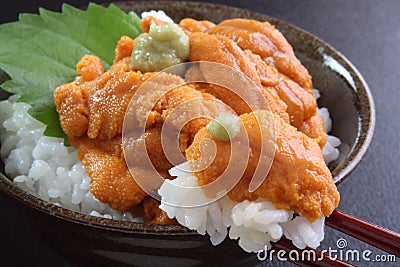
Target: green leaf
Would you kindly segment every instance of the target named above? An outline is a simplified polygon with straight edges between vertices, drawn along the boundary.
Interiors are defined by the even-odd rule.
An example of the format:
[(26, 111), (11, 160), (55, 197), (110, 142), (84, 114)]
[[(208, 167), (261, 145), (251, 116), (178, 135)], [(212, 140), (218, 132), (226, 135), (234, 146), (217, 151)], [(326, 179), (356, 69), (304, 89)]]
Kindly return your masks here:
[(0, 25), (0, 68), (12, 78), (1, 84), (1, 88), (8, 92), (19, 95), (18, 101), (27, 103), (31, 105), (29, 112), (32, 116), (46, 125), (45, 135), (57, 137), (66, 137), (60, 126), (58, 114), (54, 106), (53, 93), (57, 86), (67, 83), (72, 81), (76, 75), (75, 66), (84, 55), (89, 54), (99, 56), (106, 70), (113, 62), (115, 45), (123, 34), (135, 38), (140, 32), (140, 19), (134, 12), (125, 13), (113, 4), (107, 8), (90, 2), (86, 11), (78, 9), (68, 4), (63, 4), (61, 13), (51, 11), (40, 8), (38, 14), (20, 14), (19, 21)]

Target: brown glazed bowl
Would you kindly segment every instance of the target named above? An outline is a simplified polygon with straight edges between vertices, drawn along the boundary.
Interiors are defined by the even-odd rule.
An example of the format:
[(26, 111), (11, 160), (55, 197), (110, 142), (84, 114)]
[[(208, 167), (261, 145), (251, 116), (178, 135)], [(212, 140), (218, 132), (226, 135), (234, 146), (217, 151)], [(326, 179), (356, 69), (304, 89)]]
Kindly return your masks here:
[[(220, 264), (230, 265), (239, 262), (244, 262), (255, 255), (244, 253), (237, 245), (237, 241), (227, 240), (217, 247), (212, 246), (208, 237), (199, 235), (180, 226), (134, 223), (112, 220), (85, 215), (48, 203), (30, 195), (19, 189), (4, 174), (4, 167), (1, 162), (0, 188), (16, 201), (21, 210), (41, 234), (46, 241), (59, 252), (77, 264), (95, 266), (109, 266), (113, 265), (124, 266), (160, 265), (177, 266)], [(356, 166), (364, 154), (372, 138), (375, 122), (374, 104), (368, 87), (361, 75), (347, 59), (332, 47), (316, 37), (290, 24), (259, 13), (237, 8), (205, 3), (186, 2), (145, 1), (141, 2), (116, 2), (115, 4), (124, 10), (140, 12), (153, 9), (163, 10), (176, 21), (186, 17), (209, 20), (216, 22), (229, 18), (242, 17), (271, 22), (280, 30), (292, 45), (298, 57), (308, 69), (313, 77), (314, 87), (319, 89), (322, 95), (318, 104), (329, 109), (333, 122), (333, 129), (331, 133), (341, 139), (340, 158), (329, 166), (336, 183), (342, 182)]]

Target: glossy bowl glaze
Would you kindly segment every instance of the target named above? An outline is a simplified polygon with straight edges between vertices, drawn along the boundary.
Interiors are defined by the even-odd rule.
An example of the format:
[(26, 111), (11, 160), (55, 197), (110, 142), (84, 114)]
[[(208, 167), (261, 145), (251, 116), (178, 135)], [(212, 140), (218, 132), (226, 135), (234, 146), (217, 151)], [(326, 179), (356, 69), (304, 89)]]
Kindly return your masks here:
[[(16, 200), (17, 205), (47, 241), (58, 251), (73, 261), (83, 265), (109, 266), (114, 263), (123, 266), (139, 265), (168, 266), (215, 264), (228, 264), (246, 261), (250, 257), (254, 256), (243, 252), (238, 246), (236, 241), (226, 240), (219, 246), (213, 248), (207, 236), (202, 236), (176, 225), (162, 225), (124, 222), (85, 215), (48, 203), (26, 193), (15, 186), (4, 174), (4, 166), (1, 162), (0, 188)], [(329, 109), (333, 122), (332, 134), (341, 139), (340, 158), (329, 166), (337, 184), (343, 181), (361, 160), (372, 138), (375, 122), (374, 104), (368, 87), (361, 75), (347, 59), (332, 47), (318, 38), (290, 24), (259, 13), (237, 8), (206, 3), (169, 1), (144, 1), (142, 2), (116, 2), (115, 4), (124, 10), (140, 12), (153, 9), (163, 10), (176, 21), (186, 17), (209, 20), (216, 22), (230, 18), (240, 17), (268, 21), (276, 26), (292, 45), (298, 57), (307, 68), (313, 78), (314, 87), (319, 89), (322, 95), (319, 101), (319, 107), (324, 106)], [(3, 100), (5, 95), (0, 94)]]

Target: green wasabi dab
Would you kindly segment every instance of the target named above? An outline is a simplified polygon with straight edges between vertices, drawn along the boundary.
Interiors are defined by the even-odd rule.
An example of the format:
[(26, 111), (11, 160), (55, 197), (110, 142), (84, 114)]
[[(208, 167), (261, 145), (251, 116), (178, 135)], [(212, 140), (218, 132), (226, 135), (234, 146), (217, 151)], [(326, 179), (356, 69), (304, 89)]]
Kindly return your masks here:
[(142, 72), (149, 72), (160, 71), (171, 66), (187, 61), (189, 54), (189, 38), (177, 24), (173, 23), (170, 23), (158, 26), (153, 23), (150, 27), (149, 33), (138, 37), (135, 44), (131, 59), (132, 64), (139, 70)]
[(207, 130), (215, 137), (219, 140), (222, 141), (228, 141), (233, 139), (240, 131), (240, 120), (238, 116), (231, 114), (224, 114), (220, 115), (212, 121), (207, 125)]

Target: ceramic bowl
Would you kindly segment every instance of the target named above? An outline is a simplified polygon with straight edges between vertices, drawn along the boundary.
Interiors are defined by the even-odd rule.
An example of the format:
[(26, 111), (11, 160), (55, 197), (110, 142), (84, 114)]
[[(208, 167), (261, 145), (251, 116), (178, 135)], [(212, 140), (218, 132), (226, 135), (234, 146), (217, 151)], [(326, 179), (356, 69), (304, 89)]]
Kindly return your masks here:
[[(234, 262), (244, 262), (249, 258), (254, 256), (243, 252), (238, 246), (236, 241), (226, 240), (219, 246), (213, 248), (207, 236), (202, 236), (176, 225), (162, 225), (124, 222), (85, 215), (65, 209), (41, 200), (26, 193), (15, 186), (4, 174), (4, 165), (1, 166), (0, 188), (16, 201), (17, 205), (45, 239), (59, 252), (80, 265), (105, 266), (116, 264), (120, 266), (141, 265), (185, 266), (214, 263), (230, 264)], [(333, 122), (332, 134), (341, 139), (340, 158), (329, 166), (336, 183), (341, 183), (359, 163), (371, 140), (375, 123), (374, 106), (368, 86), (356, 68), (342, 55), (328, 44), (307, 32), (283, 21), (258, 13), (242, 9), (206, 3), (190, 2), (142, 1), (144, 2), (116, 2), (115, 4), (126, 11), (134, 10), (139, 13), (148, 10), (163, 10), (176, 21), (186, 17), (209, 20), (216, 22), (230, 18), (241, 17), (270, 22), (278, 28), (292, 45), (298, 57), (308, 69), (313, 78), (314, 87), (319, 89), (322, 95), (319, 101), (319, 106), (324, 106), (329, 109)]]

